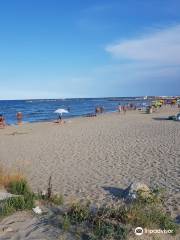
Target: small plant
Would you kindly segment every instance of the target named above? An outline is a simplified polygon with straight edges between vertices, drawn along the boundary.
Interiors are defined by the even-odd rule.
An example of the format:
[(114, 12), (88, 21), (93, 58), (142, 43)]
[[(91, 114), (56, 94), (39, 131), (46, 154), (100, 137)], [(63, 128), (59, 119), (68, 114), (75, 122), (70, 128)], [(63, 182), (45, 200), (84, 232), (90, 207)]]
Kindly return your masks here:
[(29, 209), (29, 210), (33, 208), (35, 205), (35, 194), (31, 192), (26, 192), (23, 197), (24, 197), (25, 205), (25, 209)]
[(25, 202), (23, 196), (17, 196), (19, 197), (14, 197), (4, 200), (1, 201), (0, 206), (0, 214), (1, 216), (5, 216), (11, 214), (16, 211), (19, 210), (21, 210), (25, 209)]
[(85, 204), (75, 203), (77, 204), (73, 204), (70, 209), (68, 213), (68, 215), (70, 218), (72, 223), (80, 223), (84, 221), (89, 220), (87, 219), (91, 216), (90, 215), (89, 203)]
[(32, 209), (33, 206), (34, 208), (34, 198), (33, 194), (28, 193), (28, 194), (15, 197), (13, 197), (0, 201), (0, 216), (6, 216), (13, 213), (14, 212), (19, 210)]
[(64, 231), (68, 231), (70, 228), (70, 220), (67, 214), (63, 217), (62, 228)]
[(26, 204), (23, 196), (19, 196), (17, 197), (13, 197), (6, 200), (6, 204), (8, 204), (8, 205), (13, 207), (15, 210), (22, 210), (26, 208)]
[(64, 201), (63, 195), (55, 194), (51, 194), (51, 196), (49, 199), (47, 194), (45, 191), (45, 193), (41, 191), (38, 191), (37, 195), (36, 193), (35, 196), (36, 200), (43, 200), (45, 204), (46, 203), (52, 203), (56, 205), (61, 205), (65, 202)]
[(156, 188), (152, 190), (153, 191), (148, 192), (140, 190), (137, 193), (137, 198), (135, 202), (137, 202), (141, 204), (141, 205), (145, 204), (144, 205), (150, 204), (155, 205), (164, 204), (164, 195), (165, 191), (164, 189)]
[(53, 194), (49, 200), (56, 205), (62, 205), (64, 201), (64, 200), (62, 195), (55, 194), (54, 196)]
[(127, 235), (127, 230), (118, 222), (116, 222), (111, 219), (96, 219), (96, 220), (93, 224), (93, 230), (92, 228), (93, 233), (90, 239), (111, 239), (122, 240), (126, 239)]
[(50, 175), (48, 182), (47, 194), (47, 198), (50, 199), (52, 195), (52, 185), (51, 180), (52, 182), (52, 178)]
[(152, 215), (153, 220), (152, 218), (152, 220), (162, 229), (171, 229), (173, 231), (172, 235), (175, 235), (177, 231), (178, 227), (178, 225), (172, 220), (171, 216), (161, 211), (154, 212), (153, 210)]
[(27, 209), (32, 209), (34, 206), (35, 194), (32, 192), (31, 191), (29, 186), (28, 185), (26, 180), (24, 179), (20, 179), (18, 180), (10, 181), (7, 188), (10, 193), (17, 195), (21, 195), (23, 197), (24, 201), (24, 208)]
[(0, 186), (2, 186), (6, 188), (8, 187), (9, 183), (14, 181), (18, 181), (22, 179), (24, 179), (24, 178), (23, 174), (19, 171), (13, 171), (13, 174), (12, 171), (8, 170), (5, 170), (1, 165), (0, 167)]
[(30, 189), (28, 185), (26, 180), (24, 179), (20, 179), (18, 180), (14, 180), (10, 181), (7, 187), (8, 191), (13, 194), (19, 195), (23, 195), (30, 192)]
[(21, 175), (4, 175), (4, 173), (2, 177), (1, 175), (1, 182), (8, 191), (9, 192), (18, 196), (16, 196), (0, 201), (0, 216), (5, 216), (10, 214), (16, 211), (21, 210), (28, 209), (32, 209), (34, 206), (35, 195), (31, 192), (30, 188), (27, 183), (27, 182), (23, 176)]
[(5, 202), (4, 200), (0, 202), (0, 217), (3, 217), (11, 214), (15, 212), (15, 207), (14, 209), (13, 205), (10, 204), (9, 201), (6, 200)]
[(162, 229), (169, 229), (173, 230), (173, 234), (175, 234), (177, 230), (177, 226), (173, 221), (171, 217), (164, 211), (161, 199), (159, 196), (154, 193), (149, 197), (151, 198), (145, 199), (141, 197), (141, 196), (133, 202), (129, 204), (125, 204), (121, 206), (115, 210), (112, 217), (112, 210), (111, 213), (111, 217), (122, 223), (127, 225), (129, 224), (134, 227), (139, 226), (146, 227), (151, 228), (149, 227), (154, 227)]

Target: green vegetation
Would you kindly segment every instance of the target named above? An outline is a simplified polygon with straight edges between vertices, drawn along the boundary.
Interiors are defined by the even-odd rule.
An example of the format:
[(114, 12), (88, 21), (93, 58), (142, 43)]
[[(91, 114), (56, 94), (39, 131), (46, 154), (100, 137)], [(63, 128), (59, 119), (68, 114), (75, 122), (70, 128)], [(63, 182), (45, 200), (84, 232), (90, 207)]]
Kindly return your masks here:
[(78, 203), (72, 205), (64, 216), (64, 218), (68, 223), (68, 230), (70, 227), (70, 223), (78, 228), (80, 225), (84, 230), (84, 234), (88, 235), (88, 239), (93, 240), (102, 240), (104, 239), (121, 240), (127, 239), (128, 234), (131, 232), (134, 227), (141, 226), (145, 228), (154, 229), (169, 229), (173, 230), (173, 234), (176, 234), (178, 227), (174, 222), (170, 215), (165, 212), (163, 206), (164, 198), (163, 191), (159, 189), (155, 189), (147, 194), (144, 192), (139, 192), (137, 199), (130, 203), (116, 204), (109, 207), (102, 207), (95, 210), (97, 211), (92, 211), (89, 203), (84, 204)]
[(13, 194), (19, 195), (23, 195), (30, 192), (30, 189), (28, 185), (26, 180), (25, 179), (22, 179), (18, 180), (10, 181), (7, 187), (8, 192), (12, 193)]
[(67, 214), (65, 214), (64, 218), (63, 216), (62, 228), (64, 231), (68, 231), (69, 230), (71, 225), (70, 220)]
[[(178, 227), (174, 222), (170, 215), (165, 212), (163, 207), (164, 199), (163, 191), (159, 189), (155, 189), (148, 192), (139, 191), (136, 199), (129, 203), (117, 203), (109, 206), (105, 206), (98, 208), (92, 208), (90, 202), (73, 204), (69, 207), (65, 206), (60, 207), (65, 210), (59, 212), (60, 222), (60, 226), (64, 232), (68, 232), (68, 234), (72, 234), (80, 239), (84, 236), (90, 240), (125, 240), (132, 229), (138, 226), (151, 229), (169, 229), (173, 230), (173, 234), (177, 234)], [(49, 181), (47, 194), (40, 193), (36, 195), (32, 192), (26, 180), (22, 177), (10, 177), (4, 178), (6, 183), (5, 188), (11, 193), (17, 196), (0, 201), (0, 217), (6, 216), (20, 210), (33, 209), (35, 200), (41, 200), (48, 206), (53, 203), (58, 206), (64, 203), (62, 195), (53, 195), (52, 190), (51, 177)]]
[(15, 211), (24, 210), (31, 210), (35, 205), (35, 199), (37, 200), (42, 199), (47, 200), (52, 203), (56, 205), (64, 204), (63, 203), (63, 197), (60, 195), (53, 195), (52, 193), (50, 199), (45, 199), (41, 197), (43, 196), (37, 195), (36, 195), (31, 191), (29, 186), (25, 178), (21, 177), (8, 176), (5, 186), (9, 193), (16, 195), (16, 196), (0, 201), (0, 217), (3, 217), (11, 214), (15, 212)]
[(28, 209), (32, 209), (34, 206), (34, 200), (31, 194), (30, 198), (27, 196), (19, 196), (10, 198), (0, 201), (0, 217), (6, 216), (11, 214), (15, 212), (15, 211)]
[(20, 210), (31, 209), (34, 207), (34, 203), (35, 197), (34, 193), (31, 192), (29, 187), (25, 179), (15, 179), (8, 182), (7, 188), (10, 193), (17, 195), (13, 197), (0, 201), (0, 217), (9, 215), (16, 211)]
[(11, 214), (15, 212), (16, 210), (13, 205), (12, 202), (9, 201), (9, 199), (7, 200), (0, 201), (0, 218)]
[(42, 191), (38, 192), (38, 193), (36, 197), (36, 198), (40, 200), (44, 200), (45, 202), (52, 203), (56, 205), (62, 205), (64, 202), (63, 196), (62, 195), (54, 194), (53, 195), (52, 186), (51, 180), (52, 182), (52, 177), (50, 176), (48, 180), (48, 184), (47, 191), (41, 192)]
[(61, 195), (55, 194), (54, 196), (53, 194), (49, 200), (51, 202), (56, 205), (62, 205), (64, 202), (63, 196)]
[[(143, 193), (141, 192), (138, 193), (138, 198), (132, 203), (122, 208), (120, 208), (120, 211), (119, 218), (121, 214), (121, 221), (125, 223), (126, 224), (130, 224), (135, 227), (138, 225), (139, 226), (149, 228), (171, 229), (173, 230), (173, 234), (175, 234), (177, 229), (177, 226), (173, 221), (170, 215), (165, 212), (163, 207), (164, 201), (164, 190), (162, 189), (155, 189), (150, 192), (148, 196), (145, 197)], [(118, 212), (117, 210), (117, 214), (118, 216)]]
[(64, 217), (68, 217), (68, 222), (70, 219), (70, 223), (77, 226), (78, 228), (78, 224), (85, 228), (84, 233), (86, 236), (88, 231), (88, 239), (92, 240), (105, 239), (105, 238), (110, 239), (116, 239), (120, 240), (122, 239), (126, 239), (127, 234), (128, 232), (126, 228), (112, 217), (115, 209), (107, 208), (102, 208), (98, 209), (94, 214), (90, 209), (90, 204), (88, 203), (83, 204), (77, 203), (71, 206), (67, 213)]
[(4, 169), (1, 165), (0, 168), (0, 186), (7, 188), (8, 188), (8, 187), (11, 182), (23, 180), (25, 179), (23, 175), (20, 171), (14, 170), (10, 171), (6, 169)]
[(51, 196), (49, 199), (48, 196), (49, 195), (45, 194), (44, 195), (40, 192), (35, 196), (36, 198), (36, 200), (41, 200), (45, 203), (43, 204), (49, 204), (47, 203), (53, 204), (58, 206), (63, 204), (64, 203), (64, 199), (62, 195), (55, 194), (51, 194)]
[(104, 219), (99, 219), (95, 221), (94, 222), (92, 226), (92, 234), (90, 235), (90, 239), (96, 240), (101, 239), (105, 239), (103, 238), (110, 239), (115, 239), (117, 240), (126, 239), (128, 231), (127, 230), (124, 226), (117, 222), (114, 222), (110, 220), (108, 221), (107, 219), (103, 220)]
[(67, 214), (68, 214), (69, 217), (72, 223), (76, 224), (77, 223), (81, 223), (89, 219), (90, 218), (90, 214), (89, 203), (84, 204), (76, 203), (77, 204), (73, 204), (70, 208)]

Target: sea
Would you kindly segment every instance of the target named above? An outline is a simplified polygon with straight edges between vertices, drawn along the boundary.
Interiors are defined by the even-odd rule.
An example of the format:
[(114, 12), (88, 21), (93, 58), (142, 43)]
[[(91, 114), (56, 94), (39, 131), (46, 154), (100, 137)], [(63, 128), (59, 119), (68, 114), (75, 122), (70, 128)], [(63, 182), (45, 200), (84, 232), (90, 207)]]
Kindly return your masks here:
[(82, 98), (54, 99), (50, 99), (16, 100), (0, 100), (0, 112), (5, 118), (7, 124), (16, 124), (16, 112), (22, 112), (23, 116), (23, 122), (35, 122), (50, 121), (55, 120), (58, 116), (53, 112), (59, 108), (68, 109), (70, 113), (63, 114), (63, 118), (72, 118), (86, 115), (94, 112), (97, 106), (103, 106), (106, 112), (113, 112), (117, 111), (118, 104), (125, 105), (131, 103), (139, 107), (150, 104), (148, 103), (151, 101), (142, 97), (135, 97), (127, 98), (118, 97), (114, 98)]

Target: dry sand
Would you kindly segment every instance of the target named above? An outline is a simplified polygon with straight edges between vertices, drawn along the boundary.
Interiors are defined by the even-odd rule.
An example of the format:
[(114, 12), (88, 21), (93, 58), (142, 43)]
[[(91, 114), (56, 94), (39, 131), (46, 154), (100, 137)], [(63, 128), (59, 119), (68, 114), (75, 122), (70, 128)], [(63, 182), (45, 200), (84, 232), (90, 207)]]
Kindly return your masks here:
[(144, 114), (137, 111), (129, 111), (125, 115), (116, 113), (106, 114), (92, 118), (81, 118), (69, 120), (63, 125), (59, 125), (54, 123), (43, 123), (27, 124), (20, 126), (10, 126), (0, 131), (0, 163), (6, 167), (13, 168), (19, 167), (26, 175), (34, 191), (38, 189), (46, 189), (49, 176), (52, 176), (53, 190), (65, 195), (69, 199), (73, 199), (77, 197), (92, 199), (97, 202), (108, 201), (117, 195), (121, 189), (126, 188), (132, 181), (140, 181), (152, 187), (157, 186), (165, 188), (168, 196), (167, 201), (167, 206), (173, 215), (177, 217), (180, 197), (180, 122), (160, 119), (179, 112), (177, 108), (165, 107), (156, 113), (150, 114)]
[(174, 205), (178, 202), (180, 182), (180, 122), (160, 119), (178, 112), (178, 108), (171, 108), (167, 107), (156, 113), (150, 115), (141, 113), (137, 111), (129, 112), (125, 115), (116, 113), (103, 115), (91, 118), (80, 118), (71, 120), (67, 120), (66, 124), (60, 125), (53, 123), (41, 123), (27, 124), (19, 126), (10, 126), (0, 131), (0, 163), (9, 168), (20, 168), (26, 175), (34, 191), (38, 189), (46, 189), (49, 176), (52, 175), (53, 190), (68, 196), (88, 197), (99, 200), (106, 199), (109, 192), (116, 194), (116, 188), (125, 188), (133, 181), (140, 181), (152, 187), (156, 185), (166, 188), (169, 194), (169, 203)]

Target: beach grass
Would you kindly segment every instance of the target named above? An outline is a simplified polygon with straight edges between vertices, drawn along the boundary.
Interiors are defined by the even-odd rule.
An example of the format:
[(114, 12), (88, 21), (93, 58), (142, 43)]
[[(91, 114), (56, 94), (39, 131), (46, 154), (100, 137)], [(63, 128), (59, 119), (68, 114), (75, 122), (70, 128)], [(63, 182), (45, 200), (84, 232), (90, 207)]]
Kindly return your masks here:
[[(140, 192), (138, 198), (132, 202), (128, 203), (115, 203), (92, 209), (91, 202), (80, 202), (72, 203), (67, 209), (66, 205), (64, 213), (60, 213), (60, 227), (64, 232), (71, 233), (73, 228), (73, 235), (86, 236), (90, 240), (112, 239), (117, 240), (125, 240), (135, 227), (140, 226), (144, 228), (157, 229), (171, 229), (174, 236), (177, 232), (179, 227), (174, 222), (170, 215), (164, 210), (163, 205), (164, 198), (160, 190), (157, 189), (152, 191), (148, 198), (144, 198)], [(0, 217), (5, 217), (17, 211), (26, 210), (31, 210), (34, 206), (35, 200), (39, 197), (32, 192), (25, 178), (11, 178), (9, 175), (9, 179), (11, 179), (6, 186), (9, 192), (16, 195), (13, 197), (0, 201)], [(58, 206), (65, 206), (61, 195), (52, 195), (50, 200), (45, 200), (44, 204), (50, 202)]]
[(22, 195), (24, 195), (30, 192), (30, 189), (28, 185), (26, 180), (22, 178), (23, 179), (11, 179), (6, 187), (8, 191), (9, 192), (13, 194)]
[(3, 217), (11, 214), (17, 211), (22, 210), (29, 210), (33, 208), (34, 206), (34, 200), (32, 196), (32, 195), (25, 196), (21, 195), (23, 196), (17, 196), (6, 199), (1, 201), (0, 204), (0, 216)]
[(80, 237), (85, 236), (90, 240), (112, 239), (113, 240), (125, 240), (132, 232), (132, 230), (138, 226), (149, 229), (168, 229), (172, 230), (172, 235), (176, 235), (179, 230), (178, 225), (173, 220), (171, 216), (165, 211), (164, 204), (164, 192), (160, 189), (154, 189), (147, 195), (140, 191), (137, 195), (136, 199), (130, 202), (116, 202), (98, 207), (92, 207), (92, 202), (88, 201), (84, 202), (80, 201), (67, 206), (65, 203), (62, 195), (53, 194), (52, 189), (52, 185), (49, 180), (48, 188), (51, 187), (51, 193), (48, 199), (48, 193), (44, 196), (32, 193), (27, 181), (23, 175), (9, 174), (6, 177), (5, 172), (1, 167), (1, 183), (8, 192), (15, 195), (12, 197), (0, 201), (0, 218), (10, 215), (17, 211), (30, 210), (35, 206), (35, 200), (43, 200), (45, 205), (50, 206), (49, 202), (57, 207), (61, 206), (65, 211), (59, 213), (60, 221), (59, 227), (65, 232), (72, 234), (72, 228), (74, 236), (78, 235)]
[(25, 176), (23, 175), (21, 171), (13, 169), (10, 170), (6, 169), (4, 169), (1, 165), (0, 167), (0, 187), (8, 188), (9, 187), (11, 183), (16, 182), (20, 182), (22, 180), (24, 181), (25, 180)]
[(54, 196), (53, 194), (49, 200), (50, 202), (56, 205), (62, 205), (64, 203), (64, 199), (62, 195), (54, 194)]
[(132, 229), (134, 229), (138, 226), (149, 229), (168, 229), (172, 230), (172, 235), (176, 235), (178, 231), (179, 227), (173, 220), (170, 215), (166, 212), (163, 206), (164, 198), (162, 191), (158, 189), (154, 189), (148, 198), (144, 198), (140, 193), (137, 199), (132, 202), (128, 203), (115, 203), (111, 205), (102, 206), (92, 211), (91, 206), (89, 202), (83, 203), (73, 203), (64, 215), (63, 220), (63, 229), (68, 231), (71, 229), (71, 225), (78, 229), (78, 227), (81, 227), (81, 233), (86, 235), (92, 240), (105, 239), (109, 239), (120, 240), (127, 239), (127, 236), (132, 233)]
[(34, 207), (35, 195), (31, 190), (24, 176), (20, 172), (14, 173), (9, 171), (5, 171), (1, 166), (0, 171), (0, 186), (4, 188), (10, 193), (14, 195), (14, 196), (5, 199), (0, 201), (0, 217), (3, 217), (11, 214), (15, 212), (15, 211), (22, 210), (32, 209)]

